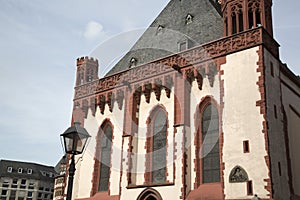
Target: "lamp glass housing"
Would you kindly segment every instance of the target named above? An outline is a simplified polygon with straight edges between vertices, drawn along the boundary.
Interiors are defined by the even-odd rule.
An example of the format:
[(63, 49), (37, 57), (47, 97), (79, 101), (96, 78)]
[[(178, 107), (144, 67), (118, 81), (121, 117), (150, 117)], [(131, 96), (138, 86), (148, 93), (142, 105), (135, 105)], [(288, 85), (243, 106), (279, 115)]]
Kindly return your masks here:
[(75, 121), (74, 126), (73, 126), (67, 129), (61, 136), (63, 138), (65, 150), (66, 153), (71, 154), (77, 155), (82, 153), (85, 147), (90, 136), (86, 130), (84, 128), (80, 127), (80, 123)]

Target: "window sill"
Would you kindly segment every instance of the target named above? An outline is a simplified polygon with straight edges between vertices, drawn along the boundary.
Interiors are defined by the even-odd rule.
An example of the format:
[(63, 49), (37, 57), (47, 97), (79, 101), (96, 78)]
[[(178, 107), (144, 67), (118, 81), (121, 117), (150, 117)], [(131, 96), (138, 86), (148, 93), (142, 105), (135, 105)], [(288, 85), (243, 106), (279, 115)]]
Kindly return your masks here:
[(143, 188), (148, 187), (157, 187), (168, 186), (172, 186), (176, 184), (167, 182), (165, 183), (158, 184), (154, 184), (148, 183), (150, 184), (136, 185), (132, 184), (127, 186), (126, 188), (129, 189)]

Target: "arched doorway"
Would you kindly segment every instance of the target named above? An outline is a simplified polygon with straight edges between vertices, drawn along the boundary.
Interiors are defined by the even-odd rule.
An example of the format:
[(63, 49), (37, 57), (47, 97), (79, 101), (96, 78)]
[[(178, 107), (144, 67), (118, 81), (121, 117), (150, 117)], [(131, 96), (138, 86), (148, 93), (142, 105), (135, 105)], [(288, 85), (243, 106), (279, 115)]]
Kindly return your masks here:
[(163, 200), (159, 193), (155, 189), (151, 188), (149, 188), (145, 189), (138, 197), (137, 200)]

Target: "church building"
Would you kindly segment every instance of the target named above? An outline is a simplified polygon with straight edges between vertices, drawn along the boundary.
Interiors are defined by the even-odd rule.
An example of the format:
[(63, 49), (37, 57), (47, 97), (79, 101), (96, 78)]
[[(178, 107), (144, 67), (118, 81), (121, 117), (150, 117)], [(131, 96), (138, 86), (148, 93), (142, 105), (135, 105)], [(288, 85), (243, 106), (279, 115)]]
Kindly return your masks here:
[(252, 199), (256, 195), (263, 200), (300, 200), (300, 157), (296, 155), (300, 150), (300, 78), (291, 72), (287, 66), (280, 61), (279, 45), (273, 37), (272, 16), (272, 0), (170, 0), (167, 5), (126, 55), (102, 78), (98, 78), (98, 69), (101, 58), (82, 57), (77, 59), (77, 69), (72, 122), (80, 122), (92, 137), (84, 154), (76, 156), (76, 170), (73, 189), (73, 199), (83, 200), (234, 200)]

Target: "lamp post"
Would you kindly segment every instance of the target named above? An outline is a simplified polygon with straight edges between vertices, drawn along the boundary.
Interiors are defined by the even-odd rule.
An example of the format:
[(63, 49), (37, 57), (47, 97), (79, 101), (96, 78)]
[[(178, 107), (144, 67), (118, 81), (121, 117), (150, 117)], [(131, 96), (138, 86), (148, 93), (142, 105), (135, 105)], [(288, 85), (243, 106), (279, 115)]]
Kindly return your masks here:
[(76, 170), (75, 165), (75, 155), (81, 154), (83, 151), (85, 147), (90, 136), (86, 130), (85, 128), (81, 127), (79, 122), (74, 122), (74, 125), (68, 128), (64, 133), (60, 135), (63, 139), (64, 142), (65, 152), (72, 155), (71, 160), (71, 162), (69, 168), (69, 178), (68, 183), (67, 196), (66, 200), (71, 200), (72, 196), (73, 183), (75, 171)]

